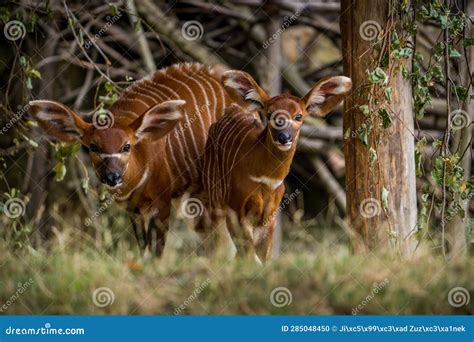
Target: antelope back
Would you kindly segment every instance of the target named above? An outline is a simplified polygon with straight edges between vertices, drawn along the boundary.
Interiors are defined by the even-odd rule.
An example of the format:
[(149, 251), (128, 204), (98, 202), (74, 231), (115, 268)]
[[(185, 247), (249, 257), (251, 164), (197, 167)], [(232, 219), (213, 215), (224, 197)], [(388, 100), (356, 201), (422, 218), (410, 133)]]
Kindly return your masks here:
[(164, 144), (170, 168), (170, 173), (176, 177), (175, 181), (178, 191), (187, 187), (197, 181), (200, 158), (206, 143), (209, 127), (223, 115), (225, 107), (230, 103), (230, 99), (221, 84), (218, 76), (208, 67), (200, 64), (192, 63), (176, 65), (163, 69), (131, 86), (125, 93), (110, 109), (119, 125), (127, 125), (145, 112), (155, 104), (165, 101), (181, 99), (186, 102), (183, 108), (183, 117), (172, 132), (164, 137)]
[(161, 70), (131, 85), (111, 107), (102, 120), (100, 116), (93, 116), (93, 122), (87, 122), (79, 115), (64, 105), (53, 101), (43, 100), (30, 102), (32, 114), (49, 135), (66, 142), (78, 141), (89, 148), (93, 165), (100, 180), (114, 188), (131, 183), (130, 179), (149, 170), (155, 180), (161, 174), (169, 174), (173, 185), (172, 192), (179, 192), (198, 180), (198, 169), (199, 159), (205, 145), (209, 126), (223, 115), (224, 109), (230, 101), (220, 82), (219, 76), (214, 74), (212, 70), (203, 65), (187, 63), (175, 65)]
[(205, 151), (202, 160), (202, 169), (201, 182), (203, 186), (207, 203), (210, 208), (222, 209), (228, 201), (230, 196), (232, 171), (243, 156), (252, 153), (252, 149), (257, 147), (252, 144), (261, 134), (266, 129), (254, 115), (237, 105), (233, 104), (225, 110), (224, 116), (211, 126)]

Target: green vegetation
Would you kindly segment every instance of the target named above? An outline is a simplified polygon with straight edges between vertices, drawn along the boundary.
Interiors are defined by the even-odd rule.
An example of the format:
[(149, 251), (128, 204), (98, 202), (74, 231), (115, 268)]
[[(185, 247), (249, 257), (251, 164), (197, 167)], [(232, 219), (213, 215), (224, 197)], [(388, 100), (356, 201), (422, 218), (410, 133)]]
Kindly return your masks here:
[[(141, 258), (128, 231), (116, 244), (104, 234), (93, 239), (81, 232), (68, 229), (63, 233), (57, 233), (49, 246), (35, 250), (30, 247), (14, 250), (3, 242), (0, 246), (0, 304), (11, 303), (1, 314), (192, 314), (270, 314), (275, 315), (298, 314), (473, 314), (473, 304), (456, 308), (448, 303), (448, 292), (455, 287), (463, 287), (473, 294), (474, 267), (472, 260), (464, 259), (448, 261), (421, 246), (416, 260), (402, 261), (382, 252), (354, 255), (350, 251), (343, 231), (320, 229), (318, 236), (308, 234), (301, 226), (285, 224), (292, 230), (285, 239), (282, 256), (262, 267), (248, 260), (225, 261), (195, 255), (190, 232), (183, 228), (175, 228), (171, 234), (170, 242), (163, 259)], [(113, 303), (102, 308), (94, 305), (93, 292), (103, 286), (113, 291)], [(280, 307), (272, 305), (271, 292), (278, 287), (286, 287), (291, 293), (291, 304)], [(31, 278), (31, 285), (23, 286), (24, 292), (12, 300), (18, 289)], [(287, 298), (275, 298), (276, 303), (289, 302)], [(100, 303), (110, 303), (110, 298), (99, 298)], [(114, 230), (121, 231), (115, 224)]]

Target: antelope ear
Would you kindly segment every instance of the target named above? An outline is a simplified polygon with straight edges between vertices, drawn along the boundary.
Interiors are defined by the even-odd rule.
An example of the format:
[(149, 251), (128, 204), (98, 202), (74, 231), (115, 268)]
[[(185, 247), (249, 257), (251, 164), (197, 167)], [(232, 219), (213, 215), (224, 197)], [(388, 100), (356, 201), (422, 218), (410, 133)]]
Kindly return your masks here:
[(131, 126), (135, 131), (135, 135), (138, 141), (139, 141), (145, 138), (159, 139), (169, 133), (184, 116), (184, 111), (183, 106), (187, 103), (183, 100), (171, 100), (158, 104), (151, 108), (132, 123)]
[(338, 104), (342, 101), (344, 96), (352, 89), (352, 82), (350, 78), (343, 76), (336, 76), (323, 79), (316, 84), (303, 98), (303, 101), (307, 111), (310, 115), (319, 116), (324, 116), (334, 108)]
[(266, 93), (248, 73), (241, 71), (230, 70), (223, 73), (221, 80), (224, 87), (233, 101), (234, 101), (242, 107), (250, 111), (263, 109), (264, 103), (268, 100), (268, 96)]
[(78, 115), (66, 106), (58, 102), (45, 100), (29, 101), (30, 112), (33, 117), (37, 120), (40, 127), (50, 136), (64, 142), (68, 142), (81, 141), (86, 131), (92, 127), (92, 125), (86, 122)]

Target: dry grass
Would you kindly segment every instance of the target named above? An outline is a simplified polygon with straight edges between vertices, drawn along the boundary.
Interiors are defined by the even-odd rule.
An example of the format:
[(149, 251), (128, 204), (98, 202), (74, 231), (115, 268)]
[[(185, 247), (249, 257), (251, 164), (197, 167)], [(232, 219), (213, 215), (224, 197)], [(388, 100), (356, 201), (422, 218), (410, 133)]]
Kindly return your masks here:
[[(27, 248), (14, 252), (4, 242), (0, 247), (0, 304), (8, 303), (2, 314), (176, 314), (334, 314), (350, 314), (360, 304), (358, 314), (474, 314), (473, 299), (469, 305), (457, 309), (448, 304), (448, 292), (455, 287), (464, 287), (473, 295), (474, 266), (471, 260), (465, 259), (448, 262), (432, 253), (422, 252), (416, 260), (403, 262), (386, 254), (352, 255), (340, 234), (322, 231), (320, 237), (310, 236), (303, 230), (291, 226), (292, 233), (287, 239), (282, 256), (263, 267), (247, 260), (212, 260), (189, 253), (192, 245), (178, 237), (183, 235), (184, 230), (176, 229), (163, 259), (142, 259), (124, 238), (117, 244), (112, 243), (113, 238), (92, 239), (87, 235), (71, 229), (57, 235), (50, 248), (33, 249)], [(103, 308), (94, 305), (93, 292), (100, 287), (108, 287), (114, 294), (114, 303)], [(291, 304), (281, 307), (273, 306), (270, 299), (273, 289), (285, 286), (292, 294)], [(31, 278), (33, 283), (17, 296), (19, 285)]]

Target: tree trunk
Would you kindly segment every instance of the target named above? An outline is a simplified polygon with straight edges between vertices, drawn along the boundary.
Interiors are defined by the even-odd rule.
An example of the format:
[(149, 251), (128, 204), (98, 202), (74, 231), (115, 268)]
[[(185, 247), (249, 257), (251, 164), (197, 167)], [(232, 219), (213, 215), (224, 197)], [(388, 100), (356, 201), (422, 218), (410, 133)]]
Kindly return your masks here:
[[(269, 96), (275, 96), (281, 94), (282, 87), (281, 72), (282, 64), (281, 35), (278, 35), (274, 41), (266, 48), (262, 57), (260, 60), (261, 66), (260, 85), (265, 89)], [(281, 210), (277, 215), (274, 230), (272, 248), (272, 256), (277, 257), (280, 255), (282, 242), (282, 223)], [(278, 14), (270, 10), (272, 16), (265, 24), (265, 30), (267, 39), (277, 32), (281, 27), (282, 21)]]
[[(391, 77), (388, 86), (393, 88), (393, 99), (389, 105), (392, 119), (391, 125), (385, 129), (380, 124), (379, 119), (375, 119), (372, 130), (368, 133), (367, 146), (358, 135), (367, 123), (367, 118), (358, 107), (368, 104), (372, 89), (368, 79), (367, 70), (373, 71), (378, 65), (380, 55), (372, 48), (376, 34), (370, 39), (371, 32), (362, 32), (369, 25), (383, 30), (388, 24), (390, 11), (388, 2), (384, 0), (369, 1), (365, 0), (355, 1), (343, 0), (341, 10), (341, 28), (345, 74), (353, 80), (353, 92), (346, 98), (343, 129), (345, 136), (345, 144), (347, 212), (351, 227), (360, 239), (355, 243), (356, 250), (394, 247), (402, 255), (411, 255), (415, 247), (415, 241), (411, 236), (416, 228), (417, 211), (415, 177), (414, 144), (414, 125), (411, 86), (409, 80), (404, 80), (400, 72)], [(379, 96), (376, 100), (384, 102), (383, 96)], [(386, 29), (383, 33), (392, 32)], [(405, 65), (409, 70), (411, 65)]]
[[(464, 102), (460, 112), (458, 112), (458, 118), (463, 124), (461, 128), (453, 132), (453, 140), (451, 146), (451, 152), (456, 153), (462, 157), (459, 164), (464, 170), (464, 178), (467, 183), (471, 173), (471, 152), (468, 150), (472, 140), (472, 125), (469, 123), (473, 121), (474, 111), (474, 102), (468, 97)], [(469, 203), (466, 199), (462, 204), (464, 211), (464, 219), (457, 215), (447, 222), (446, 227), (448, 248), (450, 257), (464, 256), (467, 250), (467, 231), (469, 219)], [(472, 91), (470, 85), (471, 79), (470, 71), (474, 70), (474, 59), (471, 46), (464, 47), (460, 45), (457, 49), (462, 52), (463, 58), (459, 63), (459, 72), (461, 76), (462, 84), (469, 87), (467, 93), (471, 95)], [(473, 17), (474, 13), (474, 3), (471, 1), (465, 1), (464, 11), (468, 17)], [(465, 27), (465, 37), (472, 37), (472, 35)]]

